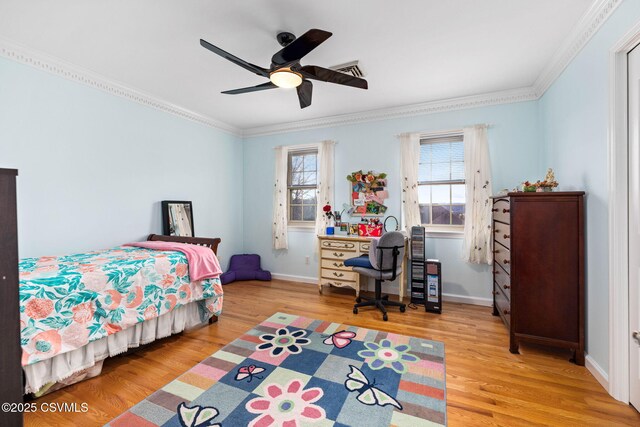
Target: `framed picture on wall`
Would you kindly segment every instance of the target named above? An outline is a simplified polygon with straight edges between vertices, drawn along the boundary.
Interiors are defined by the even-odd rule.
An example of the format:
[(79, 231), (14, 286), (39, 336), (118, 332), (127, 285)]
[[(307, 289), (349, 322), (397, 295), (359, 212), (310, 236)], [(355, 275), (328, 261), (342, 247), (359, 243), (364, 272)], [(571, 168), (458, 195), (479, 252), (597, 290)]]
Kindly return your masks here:
[(182, 236), (195, 237), (193, 219), (193, 210), (191, 201), (162, 201), (163, 234), (171, 236)]

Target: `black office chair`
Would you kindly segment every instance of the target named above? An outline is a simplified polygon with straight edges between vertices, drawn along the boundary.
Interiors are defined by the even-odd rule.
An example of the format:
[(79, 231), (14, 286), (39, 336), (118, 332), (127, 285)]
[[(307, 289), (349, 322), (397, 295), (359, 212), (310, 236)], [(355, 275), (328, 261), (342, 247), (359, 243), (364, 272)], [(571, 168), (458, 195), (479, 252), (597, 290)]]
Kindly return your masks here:
[(375, 280), (375, 298), (361, 297), (357, 297), (353, 310), (354, 315), (358, 313), (358, 308), (368, 306), (376, 306), (383, 314), (383, 320), (388, 321), (386, 307), (390, 306), (399, 307), (401, 312), (405, 312), (407, 306), (401, 302), (389, 301), (388, 295), (382, 295), (381, 285), (383, 281), (393, 281), (402, 271), (402, 260), (404, 259), (405, 245), (405, 236), (400, 232), (395, 231), (386, 233), (378, 240), (373, 240), (370, 247), (369, 254), (358, 257), (345, 260), (344, 265), (353, 267), (353, 271), (357, 272), (361, 275), (374, 278)]

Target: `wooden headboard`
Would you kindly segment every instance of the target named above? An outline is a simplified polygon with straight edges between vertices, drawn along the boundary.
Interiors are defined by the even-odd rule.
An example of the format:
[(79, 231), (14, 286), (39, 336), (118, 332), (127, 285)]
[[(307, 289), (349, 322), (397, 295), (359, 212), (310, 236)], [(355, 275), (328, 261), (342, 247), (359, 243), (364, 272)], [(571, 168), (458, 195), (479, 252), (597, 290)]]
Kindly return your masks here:
[(175, 236), (168, 236), (164, 235), (150, 234), (147, 240), (150, 241), (162, 241), (182, 243), (191, 244), (208, 247), (217, 255), (217, 250), (218, 246), (221, 241), (221, 238), (203, 238), (197, 237)]

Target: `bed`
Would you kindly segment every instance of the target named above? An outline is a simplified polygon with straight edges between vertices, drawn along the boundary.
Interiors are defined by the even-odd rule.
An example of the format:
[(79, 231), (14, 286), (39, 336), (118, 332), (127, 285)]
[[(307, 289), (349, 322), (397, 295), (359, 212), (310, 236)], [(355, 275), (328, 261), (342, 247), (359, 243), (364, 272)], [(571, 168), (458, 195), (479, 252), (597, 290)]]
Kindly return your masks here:
[[(196, 263), (189, 265), (188, 255), (174, 250), (157, 250), (125, 245), (111, 249), (67, 256), (20, 259), (20, 319), (22, 358), (25, 382), (24, 393), (38, 396), (99, 374), (105, 359), (207, 322), (215, 322), (222, 311), (223, 294), (219, 276), (212, 274), (201, 280), (191, 280), (190, 273), (196, 271)], [(214, 251), (212, 259), (217, 263), (215, 256), (220, 239), (152, 235), (147, 238), (148, 242), (167, 242), (204, 246)], [(211, 252), (204, 250), (204, 254), (211, 258)], [(191, 250), (202, 249), (187, 246)]]

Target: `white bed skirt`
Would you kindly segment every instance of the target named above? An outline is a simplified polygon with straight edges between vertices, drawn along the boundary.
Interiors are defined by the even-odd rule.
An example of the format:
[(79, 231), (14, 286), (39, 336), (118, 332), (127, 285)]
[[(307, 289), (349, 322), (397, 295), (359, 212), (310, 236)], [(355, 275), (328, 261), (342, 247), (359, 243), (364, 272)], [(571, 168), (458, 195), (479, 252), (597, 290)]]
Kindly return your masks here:
[(91, 372), (79, 379), (88, 378), (98, 375), (101, 370), (103, 359), (123, 353), (128, 350), (183, 331), (201, 324), (207, 320), (202, 318), (202, 314), (198, 302), (193, 302), (183, 306), (176, 308), (170, 312), (153, 319), (145, 321), (127, 329), (93, 342), (83, 347), (28, 366), (23, 367), (25, 374), (25, 394), (38, 392), (40, 388), (49, 383), (56, 383), (66, 379), (75, 373), (95, 367)]

